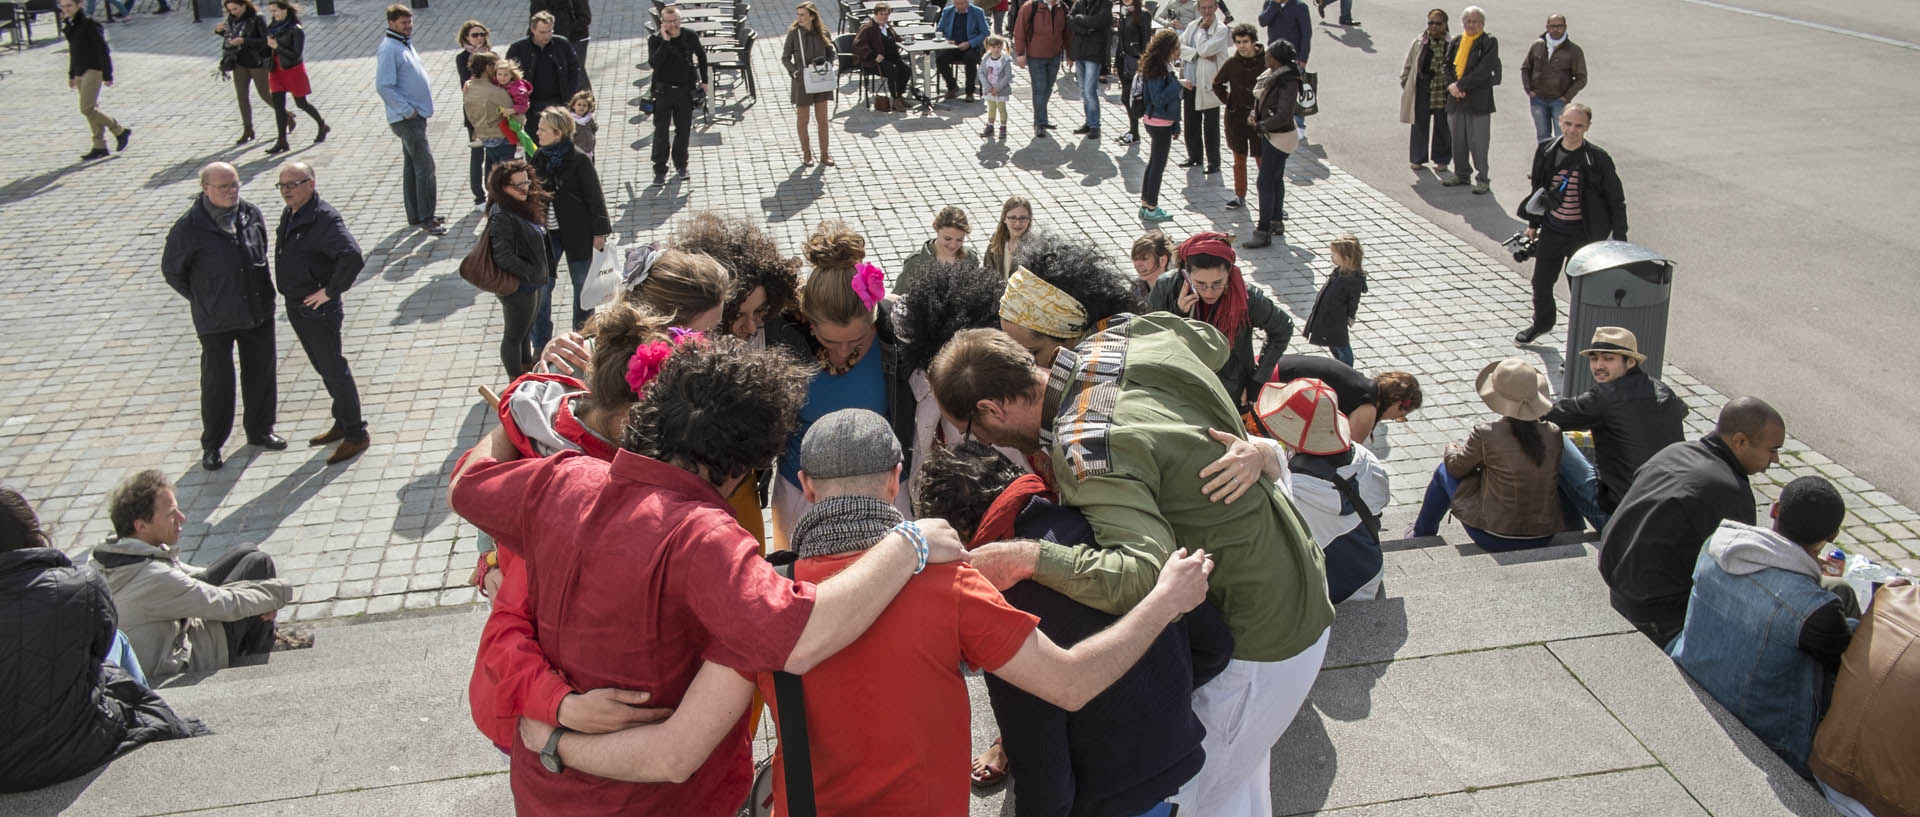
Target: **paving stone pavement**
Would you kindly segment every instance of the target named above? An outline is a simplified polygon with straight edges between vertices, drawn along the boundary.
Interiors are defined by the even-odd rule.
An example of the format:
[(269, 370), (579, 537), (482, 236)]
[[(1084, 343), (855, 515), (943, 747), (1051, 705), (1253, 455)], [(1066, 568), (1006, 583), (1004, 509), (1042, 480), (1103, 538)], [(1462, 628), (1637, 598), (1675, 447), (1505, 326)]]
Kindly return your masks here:
[[(231, 86), (214, 75), (215, 40), (184, 11), (109, 26), (119, 84), (103, 92), (102, 107), (136, 132), (129, 152), (80, 167), (72, 162), (86, 147), (59, 40), (0, 56), (8, 132), (37, 134), (0, 155), (0, 240), (13, 263), (0, 284), (0, 364), (11, 386), (0, 399), (0, 478), (33, 500), (63, 549), (79, 555), (109, 532), (102, 501), (115, 482), (136, 468), (161, 468), (179, 481), (186, 556), (204, 563), (240, 542), (261, 545), (300, 588), (293, 620), (469, 603), (474, 530), (449, 512), (443, 493), (454, 459), (490, 426), (474, 387), (498, 384), (498, 305), (460, 280), (455, 269), (480, 224), (470, 199), (451, 50), (458, 25), (469, 16), (489, 22), (504, 45), (525, 7), (502, 0), (445, 3), (417, 12), (417, 41), (434, 82), (436, 111), (429, 130), (439, 170), (440, 209), (453, 231), (439, 240), (404, 225), (398, 147), (371, 86), (382, 4), (343, 0), (335, 17), (307, 17), (311, 99), (335, 128), (327, 143), (309, 147), (314, 125), (303, 118), (286, 157), (264, 156), (265, 139), (239, 148)], [(777, 39), (791, 13), (780, 3), (756, 10), (758, 103), (722, 86), (711, 124), (695, 121), (693, 178), (649, 188), (652, 121), (640, 116), (645, 4), (605, 4), (597, 10), (589, 63), (601, 99), (598, 165), (618, 235), (645, 237), (700, 207), (758, 219), (791, 248), (822, 218), (844, 218), (868, 235), (871, 259), (892, 270), (928, 237), (930, 216), (943, 204), (964, 206), (977, 226), (973, 246), (982, 251), (1002, 199), (1017, 194), (1034, 200), (1038, 226), (1095, 237), (1124, 269), (1126, 249), (1144, 226), (1134, 217), (1145, 148), (1114, 143), (1124, 119), (1116, 87), (1104, 88), (1107, 141), (1031, 140), (1027, 79), (1018, 77), (1007, 140), (979, 139), (980, 105), (959, 104), (925, 117), (871, 113), (844, 92), (831, 117), (836, 168), (800, 168)], [(313, 163), (321, 196), (340, 208), (368, 255), (368, 269), (346, 297), (345, 340), (369, 419), (374, 447), (348, 466), (325, 467), (326, 450), (297, 446), (329, 425), (329, 400), (280, 315), (278, 430), (297, 447), (276, 453), (228, 443), (229, 466), (211, 474), (198, 468), (198, 360), (186, 303), (163, 284), (157, 265), (166, 232), (197, 191), (196, 168), (217, 158), (240, 166), (244, 196), (277, 220), (274, 168), (285, 158)], [(1485, 362), (1516, 354), (1507, 337), (1529, 309), (1524, 277), (1329, 165), (1310, 147), (1289, 162), (1287, 242), (1246, 254), (1242, 266), (1300, 317), (1310, 308), (1331, 237), (1350, 231), (1365, 239), (1371, 285), (1353, 338), (1362, 370), (1404, 369), (1420, 375), (1428, 400), (1413, 422), (1389, 431), (1395, 498), (1390, 525), (1410, 519), (1441, 448), (1487, 416), (1471, 380)], [(1789, 439), (1780, 465), (1756, 480), (1756, 502), (1766, 504), (1791, 477), (1823, 473), (1844, 488), (1851, 511), (1839, 544), (1920, 570), (1920, 516), (1831, 460)], [(1169, 167), (1163, 195), (1175, 237), (1200, 229), (1248, 232), (1252, 216), (1223, 208), (1230, 192), (1220, 178)], [(1725, 398), (1671, 364), (1664, 377), (1691, 405), (1690, 432), (1704, 433)], [(1057, 123), (1077, 126), (1076, 84), (1068, 77), (1051, 109)], [(1536, 348), (1519, 351), (1557, 373), (1562, 354)], [(270, 129), (271, 110), (255, 99), (258, 126)], [(1834, 417), (1787, 417), (1790, 430)], [(1314, 141), (1340, 138), (1316, 127)]]

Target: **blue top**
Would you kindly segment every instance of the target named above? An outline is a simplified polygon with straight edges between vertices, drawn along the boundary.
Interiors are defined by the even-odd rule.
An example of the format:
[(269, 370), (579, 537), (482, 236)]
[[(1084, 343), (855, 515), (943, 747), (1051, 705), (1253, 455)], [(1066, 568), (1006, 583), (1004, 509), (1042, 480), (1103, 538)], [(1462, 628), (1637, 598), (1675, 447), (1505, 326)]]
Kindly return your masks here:
[(937, 31), (941, 40), (950, 42), (966, 40), (974, 50), (982, 47), (984, 40), (990, 32), (985, 13), (979, 5), (970, 5), (964, 23), (958, 32), (955, 31), (955, 17), (956, 7), (950, 4), (942, 9), (937, 26)]
[(850, 408), (868, 409), (883, 417), (888, 416), (885, 378), (882, 364), (883, 352), (876, 338), (873, 343), (849, 371), (839, 375), (830, 374), (823, 370), (816, 374), (809, 385), (807, 399), (798, 414), (798, 423), (789, 438), (786, 453), (778, 462), (779, 475), (791, 484), (798, 485), (799, 461), (802, 440), (813, 422), (834, 411)]
[(1286, 0), (1282, 2), (1267, 0), (1258, 19), (1266, 29), (1267, 41), (1285, 40), (1295, 46), (1297, 62), (1308, 62), (1313, 26), (1304, 0)]
[(411, 46), (408, 38), (388, 29), (378, 47), (376, 70), (376, 89), (384, 104), (389, 124), (399, 122), (413, 115), (430, 118), (434, 112), (430, 88), (423, 62)]
[(1149, 79), (1143, 78), (1143, 89), (1147, 102), (1144, 116), (1168, 120), (1178, 123), (1181, 112), (1181, 85), (1170, 69), (1160, 77)]

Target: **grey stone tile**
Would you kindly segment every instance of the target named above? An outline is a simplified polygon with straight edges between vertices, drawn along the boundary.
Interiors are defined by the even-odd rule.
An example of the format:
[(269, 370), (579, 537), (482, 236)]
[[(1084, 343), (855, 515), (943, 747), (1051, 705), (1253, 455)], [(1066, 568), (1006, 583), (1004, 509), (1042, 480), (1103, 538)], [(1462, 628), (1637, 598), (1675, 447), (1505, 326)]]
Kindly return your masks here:
[(1354, 805), (1461, 791), (1471, 784), (1446, 763), (1438, 748), (1423, 734), (1421, 719), (1400, 700), (1378, 689), (1383, 674), (1398, 672), (1399, 664), (1379, 664), (1322, 671), (1304, 707), (1273, 750), (1271, 777), (1274, 782), (1274, 809), (1276, 814), (1308, 813)]
[(1531, 817), (1544, 814), (1578, 814), (1584, 817), (1644, 817), (1649, 814), (1664, 817), (1707, 817), (1708, 813), (1681, 787), (1665, 769), (1656, 767), (1581, 777), (1478, 790), (1471, 796), (1486, 817)]
[(329, 794), (202, 812), (207, 817), (369, 817), (404, 814), (410, 817), (510, 817), (515, 812), (507, 774), (501, 773)]

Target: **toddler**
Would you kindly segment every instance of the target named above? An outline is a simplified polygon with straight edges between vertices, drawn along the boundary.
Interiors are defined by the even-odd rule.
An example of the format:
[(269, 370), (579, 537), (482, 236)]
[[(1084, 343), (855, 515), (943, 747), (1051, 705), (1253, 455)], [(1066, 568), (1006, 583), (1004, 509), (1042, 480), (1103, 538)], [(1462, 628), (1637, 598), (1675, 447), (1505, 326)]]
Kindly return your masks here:
[(1362, 267), (1363, 249), (1358, 238), (1348, 233), (1335, 239), (1328, 248), (1335, 268), (1318, 294), (1305, 326), (1307, 340), (1311, 343), (1328, 347), (1333, 357), (1350, 366), (1354, 364), (1349, 331), (1355, 319), (1361, 298), (1368, 288)]
[(591, 159), (594, 154), (597, 137), (597, 123), (594, 118), (596, 107), (596, 99), (591, 91), (583, 90), (576, 93), (569, 102), (569, 108), (576, 127), (572, 142), (575, 147)]
[(987, 124), (980, 135), (984, 138), (994, 137), (994, 121), (999, 119), (998, 138), (1005, 140), (1007, 116), (1006, 106), (1011, 94), (1013, 59), (1006, 52), (1006, 40), (998, 35), (991, 35), (984, 42), (986, 52), (980, 63), (980, 74), (986, 105)]

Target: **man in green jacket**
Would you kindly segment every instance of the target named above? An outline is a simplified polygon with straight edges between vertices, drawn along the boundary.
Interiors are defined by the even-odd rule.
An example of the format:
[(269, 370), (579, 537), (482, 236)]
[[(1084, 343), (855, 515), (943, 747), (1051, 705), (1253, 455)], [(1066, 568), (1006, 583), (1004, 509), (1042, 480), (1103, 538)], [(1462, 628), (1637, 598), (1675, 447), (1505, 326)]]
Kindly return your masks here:
[(1078, 508), (1092, 525), (1098, 545), (1065, 546), (1049, 542), (1017, 541), (990, 544), (972, 551), (972, 564), (1002, 589), (1028, 577), (1100, 611), (1122, 615), (1151, 591), (1160, 568), (1176, 548), (1204, 548), (1217, 560), (1208, 599), (1225, 615), (1236, 639), (1234, 659), (1220, 676), (1194, 692), (1194, 709), (1207, 728), (1205, 768), (1175, 798), (1183, 813), (1270, 815), (1269, 752), (1303, 703), (1324, 657), (1327, 629), (1332, 619), (1321, 553), (1292, 504), (1271, 479), (1263, 478), (1235, 502), (1214, 503), (1197, 477), (1219, 456), (1219, 440), (1243, 435), (1238, 415), (1213, 372), (1228, 358), (1227, 339), (1207, 325), (1159, 313), (1111, 318), (1097, 332), (1055, 354), (1050, 370), (1037, 367), (1028, 351), (996, 329), (960, 332), (937, 356), (929, 372), (933, 390), (946, 419), (986, 442), (1015, 447), (1036, 457), (1065, 504)]

